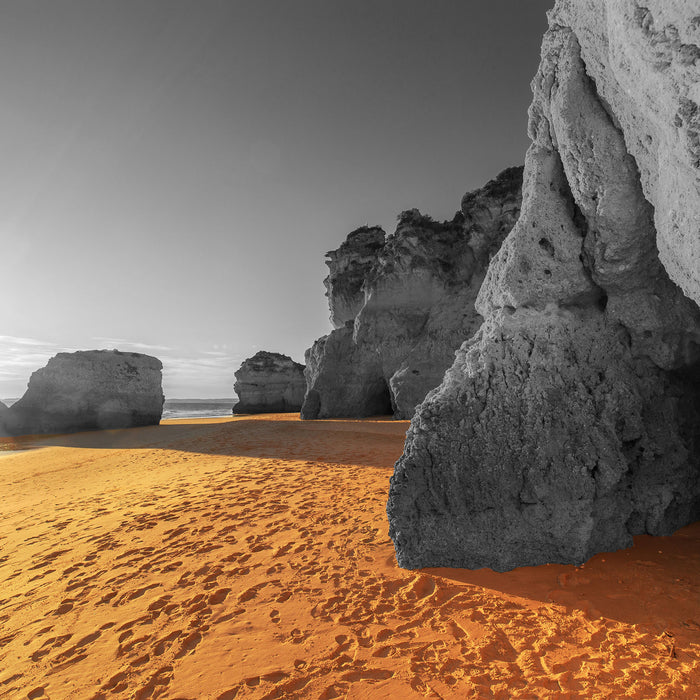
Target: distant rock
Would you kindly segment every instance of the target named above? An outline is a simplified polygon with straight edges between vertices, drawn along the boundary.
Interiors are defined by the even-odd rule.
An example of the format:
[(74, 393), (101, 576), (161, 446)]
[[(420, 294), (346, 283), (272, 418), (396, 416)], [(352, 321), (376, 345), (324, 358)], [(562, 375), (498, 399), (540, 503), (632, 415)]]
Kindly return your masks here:
[(240, 400), (233, 408), (233, 413), (259, 413), (298, 412), (301, 407), (306, 389), (306, 383), (304, 377), (304, 366), (295, 362), (286, 355), (264, 351), (259, 351), (252, 357), (245, 360), (235, 374), (234, 389)]
[(391, 414), (393, 409), (389, 388), (383, 376), (380, 358), (370, 354), (353, 341), (353, 322), (349, 321), (345, 327), (336, 330), (316, 341), (306, 353), (306, 383), (308, 388), (301, 411), (301, 418), (306, 419), (327, 418), (337, 416), (362, 416)]
[(700, 192), (697, 68), (700, 57), (700, 25), (689, 3), (648, 0), (644, 8), (626, 0), (557, 1), (543, 42), (540, 68), (534, 81), (529, 130), (532, 142), (526, 159), (521, 217), (492, 262), (475, 305), (486, 320), (476, 335), (463, 344), (442, 383), (418, 408), (391, 482), (387, 511), (399, 565), (409, 568), (436, 566), (503, 569), (552, 562), (579, 564), (597, 552), (631, 546), (634, 534), (666, 535), (700, 517), (700, 311), (698, 307)]
[(88, 430), (129, 427), (159, 424), (164, 398), (162, 390), (162, 363), (154, 357), (137, 353), (101, 350), (58, 354), (49, 360), (47, 366), (32, 373), (25, 395), (4, 412), (5, 429), (11, 434), (67, 433)]
[(8, 435), (5, 428), (5, 417), (9, 409), (4, 403), (0, 401), (0, 437), (4, 437)]
[(327, 254), (330, 273), (325, 282), (334, 331), (317, 341), (306, 355), (307, 396), (301, 412), (302, 418), (325, 418), (393, 413), (396, 418), (409, 418), (428, 392), (439, 384), (459, 345), (477, 329), (482, 320), (473, 306), (491, 256), (496, 252), (517, 218), (521, 200), (522, 168), (509, 168), (481, 189), (467, 194), (453, 220), (439, 223), (415, 209), (401, 213), (395, 233), (385, 239), (382, 229), (365, 227), (350, 234), (340, 248)]

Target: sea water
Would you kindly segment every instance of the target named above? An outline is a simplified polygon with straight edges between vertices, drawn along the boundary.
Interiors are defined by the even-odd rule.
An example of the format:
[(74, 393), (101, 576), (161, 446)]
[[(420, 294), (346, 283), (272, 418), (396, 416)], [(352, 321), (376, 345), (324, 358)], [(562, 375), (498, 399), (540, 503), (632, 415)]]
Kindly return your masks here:
[[(238, 402), (238, 398), (214, 399), (166, 399), (164, 403), (162, 419), (185, 418), (202, 418), (231, 416), (233, 406)], [(17, 398), (11, 398), (7, 399), (1, 399), (4, 404), (8, 407), (20, 399)]]
[(202, 418), (231, 416), (233, 406), (239, 399), (166, 399), (164, 404), (162, 418), (166, 419), (189, 418)]

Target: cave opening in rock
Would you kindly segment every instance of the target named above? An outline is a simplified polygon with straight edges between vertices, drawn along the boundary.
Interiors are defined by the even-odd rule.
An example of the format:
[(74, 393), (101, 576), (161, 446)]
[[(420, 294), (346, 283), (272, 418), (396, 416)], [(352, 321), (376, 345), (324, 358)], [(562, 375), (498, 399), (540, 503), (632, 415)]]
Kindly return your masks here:
[(383, 376), (375, 380), (371, 393), (371, 398), (369, 402), (367, 415), (386, 415), (393, 414), (395, 410), (395, 403), (388, 383)]
[(679, 404), (678, 406), (680, 418), (680, 430), (691, 454), (696, 455), (698, 477), (700, 481), (700, 360), (671, 372), (672, 383), (677, 387), (677, 392)]

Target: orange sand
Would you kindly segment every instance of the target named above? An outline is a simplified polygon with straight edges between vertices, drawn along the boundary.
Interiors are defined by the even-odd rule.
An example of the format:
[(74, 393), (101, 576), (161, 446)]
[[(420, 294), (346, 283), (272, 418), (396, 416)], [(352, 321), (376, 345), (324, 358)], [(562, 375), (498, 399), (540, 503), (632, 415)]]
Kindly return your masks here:
[(0, 698), (187, 698), (227, 700), (233, 698), (689, 698), (700, 697), (700, 522), (668, 538), (639, 537), (631, 550), (597, 556), (582, 567), (551, 565), (502, 573), (440, 569), (409, 572), (396, 567), (384, 509), (392, 465), (401, 452), (407, 423), (377, 420), (304, 422), (288, 415), (168, 422), (156, 427), (34, 440), (37, 449), (9, 453), (30, 443), (3, 439), (0, 461)]

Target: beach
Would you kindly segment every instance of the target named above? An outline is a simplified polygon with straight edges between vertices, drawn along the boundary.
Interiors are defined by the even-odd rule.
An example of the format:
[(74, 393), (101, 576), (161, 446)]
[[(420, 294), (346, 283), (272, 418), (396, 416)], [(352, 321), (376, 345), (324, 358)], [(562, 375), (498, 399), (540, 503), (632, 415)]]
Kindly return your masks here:
[(506, 573), (449, 569), (401, 570), (396, 563), (385, 511), (393, 464), (401, 454), (408, 422), (386, 419), (301, 421), (291, 413), (167, 421), (152, 427), (0, 441), (0, 697), (65, 699), (148, 698), (227, 700), (234, 698), (688, 698), (700, 696), (700, 522), (665, 538), (637, 537), (633, 548), (597, 555), (581, 566), (553, 565), (520, 568)]

